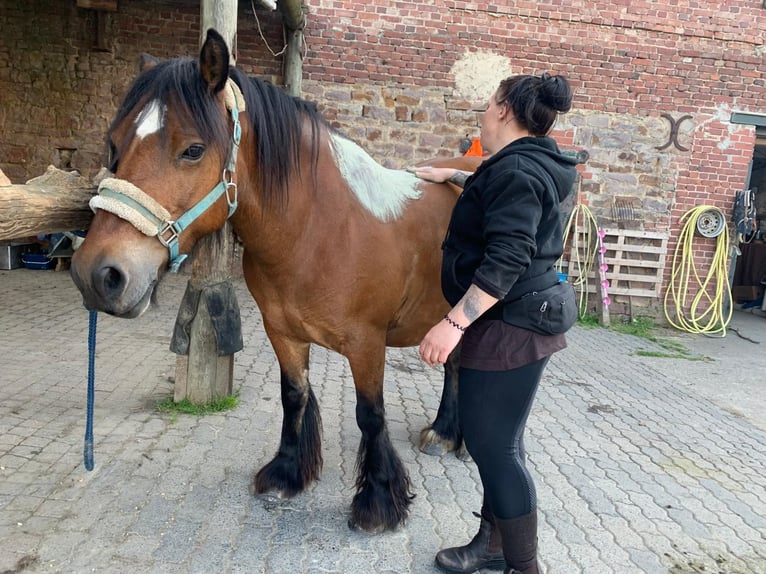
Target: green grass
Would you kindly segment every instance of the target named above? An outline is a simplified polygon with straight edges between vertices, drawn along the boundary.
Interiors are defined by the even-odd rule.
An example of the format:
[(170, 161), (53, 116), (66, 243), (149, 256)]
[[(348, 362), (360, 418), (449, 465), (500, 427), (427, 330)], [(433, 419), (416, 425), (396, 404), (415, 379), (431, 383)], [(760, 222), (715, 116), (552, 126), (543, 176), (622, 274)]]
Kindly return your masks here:
[[(180, 413), (202, 416), (227, 411), (236, 408), (239, 404), (239, 396), (237, 394), (229, 396), (221, 397), (205, 404), (193, 404), (187, 398), (179, 402), (174, 402), (173, 398), (171, 397), (157, 403), (157, 411), (164, 413), (170, 413), (173, 415)], [(171, 422), (175, 422), (175, 416), (173, 416)]]
[(594, 314), (586, 314), (586, 315), (578, 317), (578, 325), (582, 327), (589, 328), (595, 328), (600, 327), (598, 317)]
[[(639, 356), (683, 359), (693, 361), (706, 361), (711, 359), (705, 357), (695, 356), (681, 343), (655, 335), (656, 326), (654, 320), (648, 317), (636, 317), (630, 321), (613, 321), (608, 328), (613, 331), (638, 337), (650, 341), (663, 349), (662, 351), (637, 350), (635, 354)], [(597, 315), (589, 314), (577, 321), (579, 325), (590, 328), (599, 326)]]

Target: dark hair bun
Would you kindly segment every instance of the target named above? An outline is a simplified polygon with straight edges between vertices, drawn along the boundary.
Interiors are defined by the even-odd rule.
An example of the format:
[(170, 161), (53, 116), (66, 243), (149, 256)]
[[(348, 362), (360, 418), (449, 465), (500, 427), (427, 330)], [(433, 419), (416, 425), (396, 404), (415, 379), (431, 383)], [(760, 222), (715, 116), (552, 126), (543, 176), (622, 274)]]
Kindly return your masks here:
[(539, 95), (542, 102), (559, 112), (566, 112), (571, 109), (572, 101), (572, 91), (568, 81), (564, 76), (558, 75), (553, 76), (546, 71), (540, 76)]

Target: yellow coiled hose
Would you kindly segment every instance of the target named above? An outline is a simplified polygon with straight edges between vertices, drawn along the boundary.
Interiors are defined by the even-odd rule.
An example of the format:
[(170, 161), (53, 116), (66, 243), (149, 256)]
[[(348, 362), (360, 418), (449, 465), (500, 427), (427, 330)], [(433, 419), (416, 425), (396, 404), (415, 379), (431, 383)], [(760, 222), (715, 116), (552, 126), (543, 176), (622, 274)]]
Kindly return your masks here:
[[(573, 209), (569, 217), (563, 236), (565, 251), (570, 234), (574, 228), (571, 239), (570, 258), (567, 272), (570, 277), (577, 277), (572, 282), (573, 286), (579, 291), (579, 300), (578, 304), (579, 314), (581, 318), (587, 314), (588, 280), (595, 262), (598, 246), (597, 236), (598, 228), (596, 219), (588, 207), (577, 203)], [(558, 271), (562, 273), (562, 258), (559, 263)], [(582, 234), (578, 232), (579, 228), (583, 230)]]
[[(719, 333), (724, 336), (732, 315), (732, 295), (728, 279), (727, 258), (729, 246), (729, 233), (728, 226), (724, 226), (722, 232), (717, 236), (714, 256), (706, 277), (702, 280), (695, 264), (693, 244), (699, 218), (707, 211), (720, 209), (713, 206), (703, 205), (692, 208), (683, 215), (680, 221), (683, 225), (673, 257), (670, 281), (665, 291), (664, 302), (665, 317), (672, 326), (680, 330), (698, 334), (712, 334)], [(691, 302), (686, 304), (690, 296)]]

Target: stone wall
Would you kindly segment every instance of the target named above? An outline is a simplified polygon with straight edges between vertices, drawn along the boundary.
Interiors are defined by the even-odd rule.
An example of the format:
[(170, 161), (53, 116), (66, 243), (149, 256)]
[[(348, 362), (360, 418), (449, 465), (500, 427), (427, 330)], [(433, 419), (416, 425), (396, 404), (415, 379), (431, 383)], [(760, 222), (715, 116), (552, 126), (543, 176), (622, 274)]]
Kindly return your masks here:
[[(657, 0), (618, 2), (603, 0), (502, 0), (491, 3), (464, 1), (306, 0), (308, 10), (304, 64), (304, 96), (315, 101), (332, 124), (365, 147), (380, 163), (398, 168), (436, 156), (456, 155), (462, 137), (478, 135), (478, 116), (500, 78), (517, 73), (559, 72), (568, 75), (576, 91), (573, 111), (561, 118), (554, 133), (562, 147), (587, 150), (591, 159), (582, 167), (578, 200), (591, 209), (602, 225), (669, 231), (671, 255), (681, 216), (694, 205), (711, 204), (730, 212), (735, 192), (745, 187), (755, 140), (754, 126), (731, 124), (731, 112), (766, 112), (766, 82), (762, 74), (766, 9), (752, 0), (661, 2)], [(0, 167), (16, 184), (43, 172), (47, 164), (62, 164), (60, 149), (75, 149), (70, 164), (86, 173), (94, 173), (102, 163), (104, 133), (123, 93), (136, 72), (140, 52), (162, 57), (197, 54), (200, 5), (194, 0), (119, 0), (119, 12), (106, 16), (105, 52), (97, 48), (97, 13), (76, 8), (74, 0), (0, 1)], [(279, 83), (281, 77), (283, 34), (278, 13), (242, 1), (238, 21), (238, 67)], [(700, 263), (711, 257), (712, 242), (699, 241)]]

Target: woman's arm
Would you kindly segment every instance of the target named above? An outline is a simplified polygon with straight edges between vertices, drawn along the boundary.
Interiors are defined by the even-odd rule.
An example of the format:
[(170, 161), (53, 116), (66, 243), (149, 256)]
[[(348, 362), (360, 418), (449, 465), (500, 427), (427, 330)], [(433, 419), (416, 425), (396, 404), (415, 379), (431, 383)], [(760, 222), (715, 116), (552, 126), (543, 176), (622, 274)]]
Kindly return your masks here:
[(449, 355), (458, 344), (466, 328), (499, 300), (490, 295), (474, 284), (472, 284), (461, 299), (447, 314), (444, 319), (432, 327), (421, 342), (419, 349), (421, 358), (430, 366), (441, 364), (445, 363)]
[(427, 181), (438, 183), (449, 182), (461, 188), (463, 188), (467, 179), (472, 175), (472, 173), (452, 168), (444, 168), (427, 166), (423, 166), (410, 169), (416, 176)]

